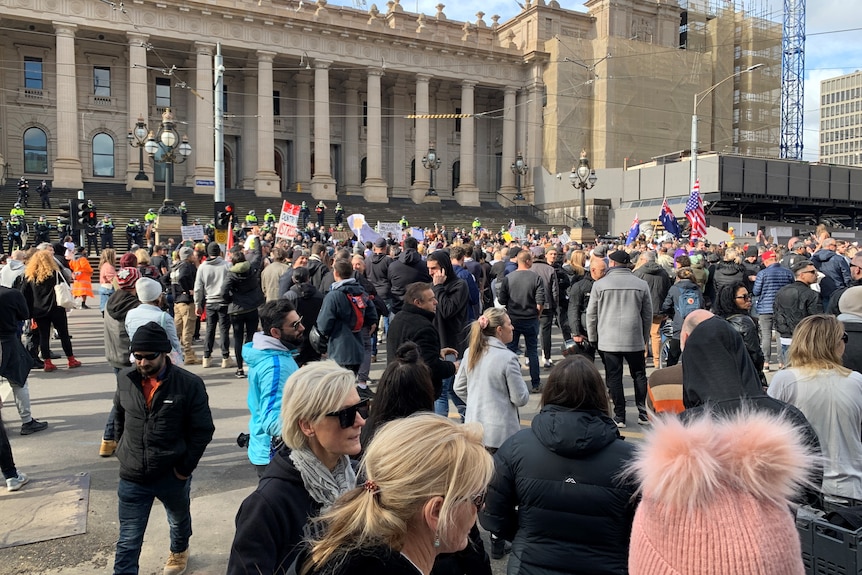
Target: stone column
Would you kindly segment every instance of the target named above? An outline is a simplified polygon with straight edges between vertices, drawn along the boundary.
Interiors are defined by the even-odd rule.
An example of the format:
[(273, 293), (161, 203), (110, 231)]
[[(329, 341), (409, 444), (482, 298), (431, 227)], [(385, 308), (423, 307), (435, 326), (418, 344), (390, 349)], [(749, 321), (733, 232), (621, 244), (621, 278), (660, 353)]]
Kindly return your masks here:
[(252, 70), (253, 62), (248, 61), (244, 72), (243, 95), (241, 146), (242, 151), (241, 156), (242, 167), (241, 178), (241, 187), (245, 190), (253, 190), (255, 185), (255, 177), (257, 169), (257, 135), (258, 123), (256, 118), (258, 102), (257, 96), (258, 82), (258, 75), (256, 71)]
[[(197, 180), (210, 181), (215, 181), (214, 158), (214, 97), (213, 58), (214, 44), (199, 42), (195, 44), (196, 60), (195, 89), (200, 96), (194, 96), (194, 92), (190, 92), (194, 98), (195, 103), (194, 112), (195, 123), (190, 143), (194, 149), (190, 160), (195, 162), (194, 172), (191, 177), (194, 193), (199, 194), (213, 195), (215, 191), (215, 186), (197, 186)], [(183, 129), (179, 129), (180, 137)], [(223, 97), (220, 93), (216, 97)]]
[(511, 170), (511, 166), (517, 157), (516, 140), (516, 100), (517, 88), (507, 85), (504, 92), (504, 109), (502, 143), (502, 151), (501, 184), (499, 192), (510, 199), (516, 192), (516, 177)]
[(265, 51), (257, 51), (258, 65), (257, 108), (257, 169), (255, 174), (254, 187), (256, 196), (273, 197), (281, 197), (279, 178), (274, 168), (274, 116), (272, 100), (273, 96), (273, 60), (276, 53)]
[(53, 164), (53, 188), (83, 188), (82, 167), (79, 154), (79, 150), (82, 145), (91, 146), (90, 142), (79, 142), (79, 129), (76, 82), (78, 75), (75, 66), (75, 41), (76, 25), (59, 22), (53, 22), (56, 34), (56, 73), (57, 156)]
[[(459, 186), (455, 191), (456, 201), (463, 206), (479, 206), (478, 188), (475, 183), (475, 119), (471, 116), (461, 119), (460, 152), (460, 177)], [(461, 107), (462, 114), (474, 114), (474, 93), (475, 81), (468, 80), (462, 82)]]
[[(427, 197), (425, 195), (429, 188), (430, 173), (422, 164), (422, 158), (425, 157), (430, 146), (430, 139), (429, 118), (416, 118), (415, 123), (414, 155), (415, 163), (415, 179), (410, 188), (410, 195), (415, 203), (420, 204), (427, 200), (439, 202), (439, 196)], [(416, 78), (416, 99), (415, 114), (420, 115), (429, 114), (429, 83), (431, 76), (419, 73)]]
[[(149, 35), (129, 32), (127, 36), (129, 48), (129, 69), (128, 86), (129, 100), (127, 124), (129, 129), (133, 130), (139, 117), (143, 118), (149, 130), (158, 123), (149, 119), (149, 110), (148, 97), (149, 93), (146, 48), (145, 44), (149, 41)], [(126, 191), (136, 190), (136, 193), (150, 191), (150, 200), (153, 187), (153, 172), (152, 165), (144, 150), (144, 171), (147, 176), (148, 180), (134, 180), (139, 171), (140, 157), (138, 148), (129, 147), (129, 160), (126, 173)]]
[(362, 116), (362, 110), (359, 98), (359, 82), (353, 76), (344, 84), (345, 90), (345, 116), (344, 133), (345, 191), (349, 194), (362, 192), (360, 166), (361, 158), (359, 150), (360, 132), (360, 120)]
[(533, 63), (532, 79), (528, 87), (526, 129), (526, 148), (524, 152), (524, 157), (530, 169), (523, 181), (524, 185), (522, 191), (529, 203), (536, 204), (535, 194), (537, 186), (541, 186), (543, 135), (543, 108), (542, 103), (544, 94), (542, 76), (543, 64), (537, 61)]
[[(400, 144), (407, 141), (407, 122), (413, 121), (403, 117), (411, 111), (407, 87), (402, 76), (398, 80), (391, 91), (393, 113), (387, 121), (389, 125), (387, 143), (391, 152), (384, 154), (384, 173), (388, 175), (387, 181), (389, 182), (392, 197), (401, 196), (410, 189), (410, 171), (409, 166), (411, 153), (407, 146)], [(421, 168), (421, 160), (417, 168)]]
[(388, 202), (387, 182), (382, 178), (382, 123), (381, 100), (381, 78), (384, 72), (380, 69), (372, 68), (367, 71), (367, 110), (366, 179), (362, 185), (363, 195), (367, 202)]
[(298, 185), (302, 186), (305, 192), (311, 192), (311, 120), (310, 97), (310, 84), (311, 78), (305, 73), (298, 73), (295, 78), (296, 88), (296, 117), (295, 132), (296, 180)]
[(336, 200), (336, 183), (331, 173), (330, 128), (330, 100), (328, 71), (331, 61), (315, 60), (314, 87), (314, 172), (311, 182), (311, 193), (316, 200)]

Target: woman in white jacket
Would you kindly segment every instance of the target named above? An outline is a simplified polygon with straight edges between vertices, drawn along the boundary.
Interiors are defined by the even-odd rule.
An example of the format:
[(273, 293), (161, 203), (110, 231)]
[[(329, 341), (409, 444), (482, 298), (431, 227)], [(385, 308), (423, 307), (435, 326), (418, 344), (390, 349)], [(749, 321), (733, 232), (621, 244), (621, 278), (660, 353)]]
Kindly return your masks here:
[(469, 344), (455, 378), (454, 392), (467, 403), (465, 422), (480, 422), (484, 428), (484, 445), (493, 453), (510, 436), (520, 430), (518, 408), (525, 405), (529, 398), (529, 389), (521, 373), (521, 369), (517, 356), (505, 346), (513, 339), (513, 327), (509, 317), (503, 309), (489, 308), (472, 324)]

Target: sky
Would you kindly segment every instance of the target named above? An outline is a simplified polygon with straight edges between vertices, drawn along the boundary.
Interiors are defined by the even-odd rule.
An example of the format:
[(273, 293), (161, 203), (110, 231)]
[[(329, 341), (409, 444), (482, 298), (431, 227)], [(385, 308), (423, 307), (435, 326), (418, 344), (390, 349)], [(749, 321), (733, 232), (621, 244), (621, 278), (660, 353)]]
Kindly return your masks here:
[[(862, 11), (859, 0), (807, 0), (806, 23), (804, 106), (804, 127), (803, 143), (804, 160), (817, 161), (819, 137), (819, 97), (821, 80), (853, 72), (862, 69)], [(490, 23), (490, 16), (496, 14), (501, 15), (501, 22), (505, 22), (520, 11), (519, 0), (484, 0), (480, 2), (464, 1), (448, 3), (444, 0), (400, 0), (405, 10), (413, 12), (419, 11), (428, 15), (436, 14), (435, 6), (439, 3), (447, 4), (443, 11), (450, 20), (475, 21), (477, 11), (486, 13), (485, 21)], [(766, 11), (774, 21), (782, 21), (784, 0), (734, 0), (738, 4), (756, 12)], [(564, 8), (585, 12), (583, 3), (558, 0)], [(335, 0), (331, 3), (360, 7), (363, 0)], [(377, 0), (379, 9), (386, 11), (385, 1)], [(707, 0), (717, 3), (725, 0)], [(366, 0), (368, 7), (373, 0)], [(806, 0), (787, 0), (797, 2)]]

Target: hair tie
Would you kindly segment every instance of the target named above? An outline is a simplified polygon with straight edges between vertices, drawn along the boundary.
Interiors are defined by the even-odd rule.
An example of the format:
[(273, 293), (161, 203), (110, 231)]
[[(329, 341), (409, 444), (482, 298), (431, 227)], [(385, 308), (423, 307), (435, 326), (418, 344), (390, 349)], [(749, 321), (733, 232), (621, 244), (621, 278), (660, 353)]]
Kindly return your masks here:
[(489, 323), (489, 319), (485, 316), (483, 315), (478, 318), (478, 322), (480, 326), (480, 328), (484, 330), (488, 327)]
[(378, 491), (379, 491), (378, 485), (373, 481), (369, 479), (364, 482), (363, 487), (366, 491), (374, 493)]

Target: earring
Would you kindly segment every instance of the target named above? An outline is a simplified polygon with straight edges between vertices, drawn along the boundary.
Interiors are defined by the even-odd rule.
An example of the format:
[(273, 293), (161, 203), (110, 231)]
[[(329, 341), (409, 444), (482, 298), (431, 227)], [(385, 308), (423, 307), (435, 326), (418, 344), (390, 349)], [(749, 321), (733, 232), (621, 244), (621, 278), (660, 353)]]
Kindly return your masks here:
[(437, 535), (436, 537), (435, 535), (434, 546), (435, 548), (439, 548), (441, 543), (440, 540), (439, 535)]

